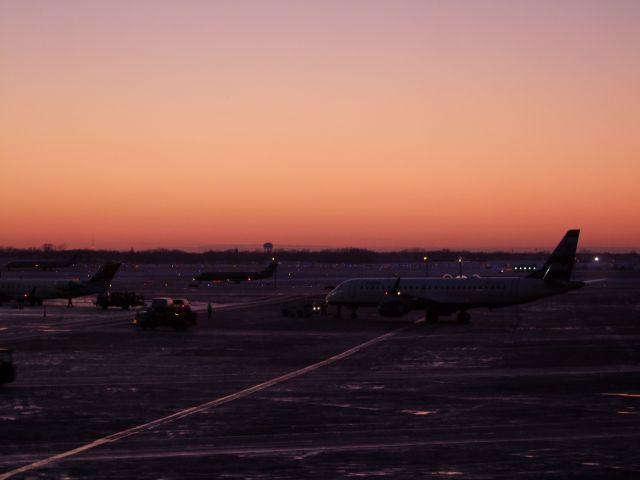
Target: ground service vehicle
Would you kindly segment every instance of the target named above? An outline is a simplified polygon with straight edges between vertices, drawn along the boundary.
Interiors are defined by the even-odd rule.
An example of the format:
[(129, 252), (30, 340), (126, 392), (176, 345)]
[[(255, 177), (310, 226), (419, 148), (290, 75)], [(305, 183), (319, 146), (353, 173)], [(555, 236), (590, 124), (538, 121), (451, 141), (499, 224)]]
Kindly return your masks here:
[(129, 307), (143, 306), (145, 305), (144, 296), (137, 294), (134, 292), (106, 292), (98, 295), (94, 303), (103, 309), (113, 306), (122, 308), (124, 310), (131, 308)]
[(173, 298), (173, 305), (176, 310), (180, 310), (184, 311), (188, 318), (191, 325), (195, 325), (197, 322), (197, 313), (193, 312), (189, 300), (182, 298)]
[(153, 299), (150, 306), (137, 312), (133, 323), (143, 329), (149, 328), (154, 329), (160, 326), (165, 326), (173, 328), (175, 330), (186, 330), (192, 325), (196, 324), (197, 313), (192, 311), (187, 300), (185, 307), (184, 299), (176, 305), (171, 297), (159, 297)]
[(281, 313), (283, 317), (296, 316), (301, 318), (304, 317), (309, 317), (312, 315), (326, 314), (326, 311), (324, 302), (319, 302), (299, 301), (297, 302), (292, 302), (282, 305), (281, 309)]
[(0, 348), (0, 386), (6, 383), (12, 383), (15, 379), (15, 367), (12, 360), (12, 351), (8, 349)]

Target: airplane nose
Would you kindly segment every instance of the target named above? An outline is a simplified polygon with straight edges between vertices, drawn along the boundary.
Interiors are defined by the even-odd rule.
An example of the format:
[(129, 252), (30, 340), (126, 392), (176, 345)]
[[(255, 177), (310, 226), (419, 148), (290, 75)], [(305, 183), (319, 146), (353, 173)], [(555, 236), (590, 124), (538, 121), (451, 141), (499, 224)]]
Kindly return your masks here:
[(339, 296), (339, 289), (335, 288), (327, 294), (325, 300), (327, 304), (331, 304), (335, 302), (336, 302)]

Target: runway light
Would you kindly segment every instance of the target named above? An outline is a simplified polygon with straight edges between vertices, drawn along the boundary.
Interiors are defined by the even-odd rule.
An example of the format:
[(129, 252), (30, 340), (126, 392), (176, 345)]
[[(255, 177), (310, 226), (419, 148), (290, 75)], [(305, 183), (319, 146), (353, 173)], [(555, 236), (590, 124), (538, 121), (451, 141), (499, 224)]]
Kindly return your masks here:
[(599, 261), (599, 257), (597, 256), (593, 259), (597, 262)]

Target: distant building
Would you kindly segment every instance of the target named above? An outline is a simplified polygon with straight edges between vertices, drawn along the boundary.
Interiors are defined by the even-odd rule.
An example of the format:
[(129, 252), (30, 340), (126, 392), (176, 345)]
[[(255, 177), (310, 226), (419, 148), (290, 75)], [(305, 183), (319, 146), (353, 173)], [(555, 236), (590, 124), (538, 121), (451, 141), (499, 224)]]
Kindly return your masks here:
[(270, 254), (272, 254), (273, 248), (273, 244), (269, 242), (265, 242), (263, 246), (265, 253)]

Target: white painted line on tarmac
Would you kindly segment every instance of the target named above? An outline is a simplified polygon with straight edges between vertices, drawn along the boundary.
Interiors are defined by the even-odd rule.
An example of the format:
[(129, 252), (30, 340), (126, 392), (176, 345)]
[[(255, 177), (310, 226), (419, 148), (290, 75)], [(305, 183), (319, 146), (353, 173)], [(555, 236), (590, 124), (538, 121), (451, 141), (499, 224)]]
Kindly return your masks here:
[(314, 371), (318, 369), (349, 357), (373, 345), (388, 339), (412, 327), (422, 320), (418, 321), (389, 332), (351, 348), (343, 352), (316, 363), (242, 390), (175, 413), (147, 423), (106, 436), (76, 448), (20, 467), (0, 475), (0, 480), (4, 480), (19, 474), (35, 470), (103, 445), (156, 428), (160, 426), (248, 396), (271, 387)]
[[(95, 453), (76, 460), (83, 462), (99, 461), (140, 460), (147, 460), (173, 458), (190, 458), (229, 455), (255, 456), (332, 453), (354, 451), (404, 449), (422, 447), (464, 446), (490, 444), (512, 444), (538, 442), (552, 443), (561, 441), (578, 442), (593, 440), (606, 440), (627, 438), (631, 439), (640, 437), (640, 431), (624, 432), (572, 434), (562, 433), (554, 435), (479, 437), (448, 439), (389, 441), (383, 442), (375, 441), (352, 443), (345, 443), (266, 447), (251, 446), (223, 447), (216, 446), (195, 448), (176, 451), (154, 450), (149, 451), (141, 450), (101, 454)], [(23, 454), (18, 458), (25, 458)]]

